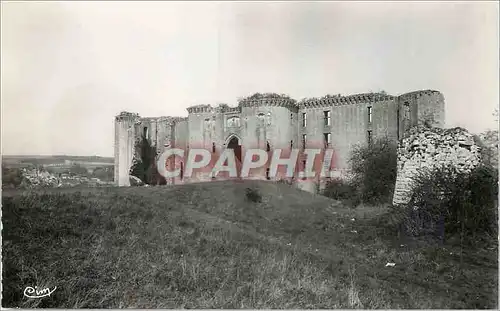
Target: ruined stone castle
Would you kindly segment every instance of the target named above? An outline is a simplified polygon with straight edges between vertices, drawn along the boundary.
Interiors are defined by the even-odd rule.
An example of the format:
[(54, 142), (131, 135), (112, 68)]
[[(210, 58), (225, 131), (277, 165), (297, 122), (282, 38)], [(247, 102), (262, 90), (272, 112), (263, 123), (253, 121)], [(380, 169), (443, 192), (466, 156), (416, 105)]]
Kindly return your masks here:
[[(137, 153), (134, 147), (137, 141), (144, 135), (156, 146), (157, 154), (161, 154), (166, 148), (180, 148), (186, 150), (190, 148), (205, 148), (215, 153), (227, 148), (233, 148), (238, 160), (246, 148), (261, 148), (265, 150), (295, 148), (315, 148), (319, 146), (335, 149), (335, 171), (341, 178), (348, 167), (348, 157), (354, 145), (367, 143), (378, 138), (386, 137), (394, 141), (402, 139), (407, 130), (416, 125), (425, 123), (431, 126), (444, 127), (444, 97), (440, 92), (432, 90), (422, 90), (395, 96), (384, 93), (368, 93), (344, 96), (338, 95), (328, 95), (322, 98), (305, 99), (298, 102), (288, 96), (273, 94), (255, 94), (240, 101), (235, 108), (224, 104), (215, 107), (208, 105), (198, 105), (187, 108), (188, 117), (163, 116), (159, 117), (141, 117), (136, 113), (122, 112), (115, 119), (115, 182), (122, 187), (130, 185), (129, 172)], [(193, 180), (179, 176), (169, 183), (187, 183)], [(204, 180), (204, 176), (197, 176), (196, 180)], [(267, 179), (264, 174), (261, 179)]]

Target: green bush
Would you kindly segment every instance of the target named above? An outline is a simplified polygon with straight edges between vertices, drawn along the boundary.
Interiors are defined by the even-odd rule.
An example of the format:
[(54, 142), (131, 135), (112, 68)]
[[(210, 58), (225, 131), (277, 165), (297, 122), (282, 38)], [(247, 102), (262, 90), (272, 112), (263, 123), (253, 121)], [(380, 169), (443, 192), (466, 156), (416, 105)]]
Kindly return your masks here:
[(386, 138), (382, 138), (370, 144), (355, 147), (352, 152), (349, 161), (350, 167), (352, 174), (352, 180), (350, 186), (356, 189), (360, 196), (362, 202), (370, 204), (380, 204), (390, 202), (394, 189), (397, 172), (397, 145)]
[(498, 171), (494, 168), (484, 165), (473, 170), (470, 174), (458, 173), (451, 167), (438, 167), (433, 170), (421, 172), (413, 178), (414, 186), (414, 191), (407, 209), (413, 211), (412, 220), (417, 231), (424, 233), (439, 231), (443, 234), (470, 238), (474, 240), (485, 234), (491, 234), (496, 235), (497, 229), (497, 223)]
[(262, 196), (258, 190), (258, 189), (248, 187), (250, 188), (246, 188), (245, 191), (246, 199), (251, 202), (258, 203), (260, 203), (262, 200)]
[(77, 164), (73, 164), (69, 169), (70, 174), (76, 176), (85, 176), (85, 177), (89, 175), (87, 168), (84, 167), (84, 166)]
[(23, 175), (20, 169), (18, 168), (9, 168), (3, 165), (2, 166), (2, 188), (18, 188), (21, 186), (23, 179)]
[(113, 181), (114, 179), (114, 168), (99, 167), (95, 169), (92, 174), (93, 177), (98, 178), (102, 181)]
[(325, 196), (337, 200), (341, 201), (346, 204), (352, 206), (357, 206), (360, 202), (360, 197), (355, 187), (347, 182), (343, 181), (339, 179), (332, 179), (327, 181), (322, 193)]

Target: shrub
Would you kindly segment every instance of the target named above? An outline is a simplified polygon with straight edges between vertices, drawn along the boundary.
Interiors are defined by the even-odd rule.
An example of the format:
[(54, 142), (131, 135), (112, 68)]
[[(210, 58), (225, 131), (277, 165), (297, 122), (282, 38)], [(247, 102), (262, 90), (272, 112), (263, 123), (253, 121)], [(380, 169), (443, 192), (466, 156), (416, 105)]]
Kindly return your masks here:
[(393, 193), (396, 179), (397, 169), (397, 145), (386, 138), (375, 140), (372, 144), (354, 147), (349, 160), (350, 167), (352, 174), (352, 187), (356, 188), (361, 197), (359, 198), (364, 202), (370, 204), (375, 204), (386, 203), (390, 201)]
[(103, 181), (113, 181), (114, 179), (114, 168), (99, 167), (95, 169), (92, 174), (93, 177), (98, 178)]
[(468, 237), (474, 240), (480, 235), (497, 233), (497, 221), (498, 171), (490, 166), (482, 165), (473, 170), (470, 174), (458, 173), (451, 167), (439, 167), (429, 171), (421, 172), (414, 177), (414, 190), (413, 195), (407, 208), (411, 207), (414, 212), (413, 220), (418, 230), (427, 229), (435, 232), (439, 225), (443, 226), (440, 231), (445, 231), (447, 235), (454, 236)]
[(360, 198), (355, 187), (347, 182), (343, 181), (339, 179), (332, 179), (327, 181), (324, 189), (322, 194), (327, 197), (344, 202), (346, 204), (351, 206), (355, 206), (359, 204)]
[(87, 168), (84, 167), (78, 164), (73, 164), (69, 169), (70, 174), (76, 176), (89, 176)]
[(245, 194), (248, 201), (256, 203), (260, 203), (262, 201), (262, 197), (258, 189), (254, 188), (246, 188), (245, 190)]
[(2, 187), (5, 188), (19, 188), (21, 185), (23, 181), (23, 176), (22, 171), (18, 168), (9, 168), (3, 165), (2, 166), (2, 173), (1, 177), (2, 181)]
[(488, 130), (478, 135), (474, 136), (475, 143), (480, 147), (482, 160), (485, 165), (494, 167), (498, 169), (498, 155), (499, 149), (498, 130)]

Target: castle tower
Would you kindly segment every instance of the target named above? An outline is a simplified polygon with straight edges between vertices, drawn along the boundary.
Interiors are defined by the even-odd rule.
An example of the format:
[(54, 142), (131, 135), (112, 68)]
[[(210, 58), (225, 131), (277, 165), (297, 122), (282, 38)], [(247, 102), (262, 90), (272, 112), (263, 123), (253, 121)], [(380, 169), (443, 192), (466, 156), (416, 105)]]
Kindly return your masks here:
[(122, 112), (117, 116), (115, 118), (115, 136), (114, 157), (115, 159), (114, 176), (115, 183), (119, 186), (130, 186), (129, 175), (130, 167), (131, 169), (135, 148), (136, 124), (139, 120), (139, 116), (137, 114), (126, 112)]
[(444, 96), (439, 91), (431, 90), (422, 90), (403, 94), (398, 97), (398, 139), (402, 139), (407, 131), (412, 127), (418, 125), (426, 124), (434, 127), (443, 128), (444, 124), (445, 109)]
[[(281, 157), (286, 158), (290, 154), (286, 154), (292, 147), (296, 148), (298, 139), (296, 123), (298, 107), (295, 100), (287, 97), (273, 94), (257, 94), (253, 96), (243, 100), (239, 104), (243, 126), (241, 133), (242, 145), (243, 150), (251, 148), (255, 148), (267, 151), (268, 157), (268, 165), (264, 166), (260, 171), (256, 172), (256, 178), (264, 178), (275, 179), (274, 176), (267, 171), (273, 154), (276, 149), (282, 149)], [(277, 176), (278, 179), (285, 176)]]

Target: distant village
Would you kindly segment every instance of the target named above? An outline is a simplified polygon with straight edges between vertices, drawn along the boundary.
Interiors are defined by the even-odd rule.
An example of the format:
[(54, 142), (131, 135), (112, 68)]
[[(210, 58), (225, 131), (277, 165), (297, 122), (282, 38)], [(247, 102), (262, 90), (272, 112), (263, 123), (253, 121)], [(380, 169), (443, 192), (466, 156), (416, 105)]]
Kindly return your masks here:
[(108, 186), (113, 185), (114, 167), (113, 158), (85, 157), (78, 157), (64, 158), (63, 156), (45, 157), (20, 157), (12, 156), (3, 158), (2, 169), (2, 184), (3, 188), (37, 188), (41, 187), (46, 188), (75, 187), (79, 186), (94, 187)]

